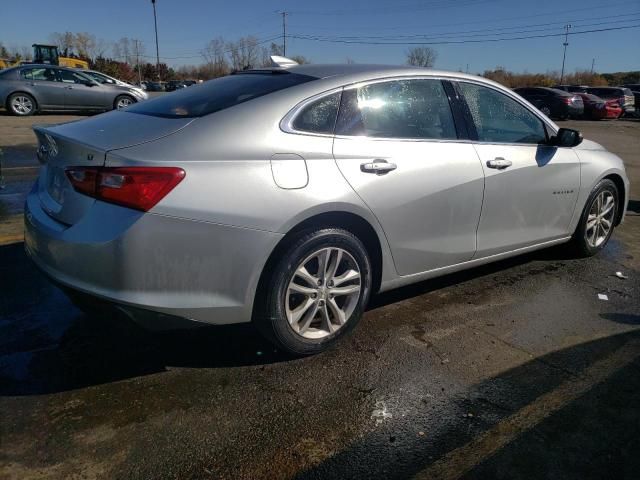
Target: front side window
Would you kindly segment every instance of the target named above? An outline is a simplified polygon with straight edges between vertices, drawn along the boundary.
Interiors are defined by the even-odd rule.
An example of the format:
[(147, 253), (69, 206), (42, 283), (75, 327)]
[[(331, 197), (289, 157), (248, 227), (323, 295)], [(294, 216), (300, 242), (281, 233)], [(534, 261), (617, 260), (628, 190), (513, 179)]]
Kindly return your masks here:
[(478, 141), (485, 142), (508, 143), (540, 144), (547, 142), (546, 131), (542, 120), (514, 99), (491, 88), (470, 83), (460, 82), (459, 86), (468, 106), (477, 131)]
[(21, 70), (21, 78), (28, 80), (51, 81), (57, 81), (57, 77), (54, 69), (50, 68), (43, 68), (39, 67), (37, 68), (30, 68)]
[(340, 93), (335, 93), (321, 98), (304, 107), (296, 116), (293, 122), (292, 127), (296, 130), (313, 133), (332, 134), (334, 129), (340, 101)]
[(457, 134), (450, 105), (441, 80), (433, 79), (412, 79), (370, 84), (356, 89), (344, 90), (335, 134), (343, 135), (406, 139), (457, 139)]
[(90, 78), (76, 72), (68, 70), (59, 70), (60, 77), (62, 82), (66, 83), (85, 84), (92, 81)]

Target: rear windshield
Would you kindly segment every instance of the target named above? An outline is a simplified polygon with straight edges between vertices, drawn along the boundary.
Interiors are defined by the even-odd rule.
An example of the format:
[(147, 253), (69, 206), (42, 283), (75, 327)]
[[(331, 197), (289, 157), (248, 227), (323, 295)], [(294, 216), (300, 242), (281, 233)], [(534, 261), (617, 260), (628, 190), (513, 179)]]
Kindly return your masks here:
[(314, 80), (314, 77), (286, 72), (250, 72), (234, 74), (209, 81), (205, 83), (171, 93), (152, 100), (135, 104), (127, 108), (127, 112), (170, 118), (198, 117), (210, 114), (277, 91)]

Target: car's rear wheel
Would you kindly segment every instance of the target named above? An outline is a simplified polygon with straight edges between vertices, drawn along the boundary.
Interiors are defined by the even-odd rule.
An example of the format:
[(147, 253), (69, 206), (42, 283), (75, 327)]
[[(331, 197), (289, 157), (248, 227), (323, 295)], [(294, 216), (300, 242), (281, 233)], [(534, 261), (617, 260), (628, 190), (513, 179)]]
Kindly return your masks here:
[(333, 228), (324, 228), (317, 230), (308, 230), (299, 234), (289, 245), (272, 269), (264, 285), (266, 289), (261, 310), (256, 321), (261, 331), (280, 348), (295, 355), (310, 355), (326, 350), (356, 325), (361, 318), (370, 294), (372, 282), (371, 267), (367, 252), (361, 241), (349, 231)]
[(540, 107), (540, 110), (541, 112), (548, 117), (552, 116), (551, 115), (551, 110), (548, 106), (544, 105)]
[(581, 256), (591, 256), (603, 249), (609, 240), (614, 229), (619, 205), (619, 192), (614, 182), (609, 179), (603, 179), (593, 189), (588, 199), (573, 237), (572, 242), (575, 252)]
[(128, 95), (120, 95), (115, 99), (114, 104), (114, 109), (123, 109), (136, 102), (134, 98)]
[(35, 113), (37, 109), (37, 105), (35, 99), (30, 95), (25, 93), (19, 92), (21, 93), (15, 93), (9, 96), (8, 102), (8, 106), (11, 113), (18, 116), (29, 116)]

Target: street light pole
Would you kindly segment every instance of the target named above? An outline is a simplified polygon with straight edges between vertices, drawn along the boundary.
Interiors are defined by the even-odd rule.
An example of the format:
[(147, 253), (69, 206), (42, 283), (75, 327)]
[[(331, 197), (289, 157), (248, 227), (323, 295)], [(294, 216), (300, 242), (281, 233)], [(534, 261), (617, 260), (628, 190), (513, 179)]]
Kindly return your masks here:
[(160, 80), (159, 59), (158, 35), (157, 26), (156, 5), (156, 0), (151, 0), (151, 2), (153, 6), (154, 20), (155, 31), (156, 53), (157, 60), (156, 63), (156, 73), (159, 81)]
[(572, 26), (571, 24), (566, 24), (565, 27), (565, 41), (563, 44), (564, 48), (561, 75), (560, 84), (562, 84), (563, 83), (565, 64), (567, 45), (568, 47), (568, 39), (569, 29), (573, 27)]

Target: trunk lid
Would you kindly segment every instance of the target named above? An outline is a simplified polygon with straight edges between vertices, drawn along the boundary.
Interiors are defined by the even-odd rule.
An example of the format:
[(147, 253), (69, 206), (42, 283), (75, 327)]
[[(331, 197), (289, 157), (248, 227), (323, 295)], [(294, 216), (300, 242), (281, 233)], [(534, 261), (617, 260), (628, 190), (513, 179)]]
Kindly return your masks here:
[(78, 222), (90, 208), (96, 200), (75, 191), (65, 173), (67, 167), (77, 166), (99, 167), (104, 165), (107, 151), (134, 146), (153, 141), (176, 132), (192, 122), (194, 118), (164, 118), (116, 111), (83, 120), (51, 126), (33, 126), (38, 140), (38, 158), (42, 166), (38, 181), (38, 193), (42, 207), (47, 214), (56, 220), (69, 226)]

